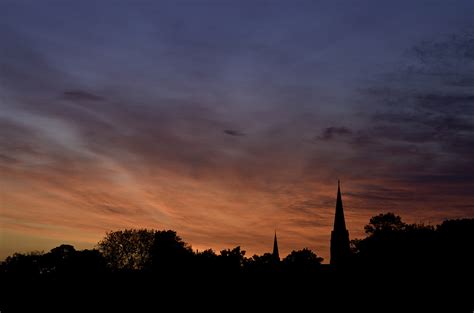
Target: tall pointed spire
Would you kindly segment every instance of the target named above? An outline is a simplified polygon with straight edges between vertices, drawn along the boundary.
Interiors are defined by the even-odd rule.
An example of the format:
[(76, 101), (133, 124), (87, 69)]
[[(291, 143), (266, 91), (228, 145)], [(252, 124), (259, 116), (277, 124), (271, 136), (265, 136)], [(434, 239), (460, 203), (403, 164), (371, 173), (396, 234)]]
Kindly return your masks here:
[(333, 231), (331, 233), (331, 256), (330, 263), (333, 265), (340, 265), (346, 263), (350, 254), (349, 235), (345, 222), (342, 199), (340, 187), (340, 182), (338, 179), (338, 188), (337, 193), (336, 208)]
[(334, 223), (334, 230), (346, 230), (345, 220), (344, 216), (342, 198), (340, 188), (340, 182), (338, 179), (338, 187), (337, 194), (336, 209)]
[(275, 229), (274, 240), (273, 251), (272, 255), (275, 260), (280, 261), (278, 245), (277, 240), (276, 231)]

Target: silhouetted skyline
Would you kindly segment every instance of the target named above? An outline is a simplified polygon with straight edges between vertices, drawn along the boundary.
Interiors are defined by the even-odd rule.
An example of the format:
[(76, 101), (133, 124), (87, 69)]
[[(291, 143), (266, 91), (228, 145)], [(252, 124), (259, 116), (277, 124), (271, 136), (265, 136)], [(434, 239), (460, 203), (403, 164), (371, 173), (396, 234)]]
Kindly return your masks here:
[(343, 233), (341, 192), (338, 192), (337, 211), (331, 245), (331, 264), (320, 264), (324, 260), (309, 248), (296, 249), (280, 260), (276, 232), (274, 236), (273, 252), (250, 256), (240, 245), (217, 252), (211, 249), (193, 251), (190, 245), (173, 230), (133, 229), (109, 231), (93, 250), (77, 250), (71, 245), (63, 244), (46, 252), (15, 253), (0, 263), (0, 308), (8, 312), (43, 311), (62, 311), (74, 301), (75, 309), (85, 307), (109, 311), (129, 305), (136, 311), (155, 309), (182, 309), (196, 306), (196, 299), (212, 299), (213, 306), (204, 311), (221, 311), (223, 306), (264, 307), (272, 311), (288, 305), (294, 310), (315, 309), (331, 312), (351, 310), (369, 312), (397, 312), (409, 308), (418, 311), (468, 312), (474, 310), (472, 281), (474, 277), (474, 249), (474, 219), (445, 220), (437, 226), (403, 222), (403, 218), (390, 212), (373, 215), (364, 227), (365, 237), (351, 240), (351, 249), (346, 245), (347, 231)]

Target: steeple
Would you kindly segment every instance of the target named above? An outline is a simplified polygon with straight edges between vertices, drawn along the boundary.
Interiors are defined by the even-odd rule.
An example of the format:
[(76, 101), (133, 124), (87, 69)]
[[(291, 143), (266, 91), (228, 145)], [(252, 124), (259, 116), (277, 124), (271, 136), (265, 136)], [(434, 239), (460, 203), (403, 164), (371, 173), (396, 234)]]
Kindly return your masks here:
[(275, 230), (274, 240), (273, 251), (272, 255), (275, 260), (280, 261), (278, 246), (276, 232)]
[(344, 215), (343, 209), (342, 198), (340, 188), (340, 181), (338, 180), (337, 200), (336, 201), (336, 209), (334, 223), (334, 230), (346, 230), (345, 220)]
[(340, 187), (340, 182), (338, 179), (338, 185), (335, 216), (333, 230), (331, 233), (331, 256), (330, 263), (337, 266), (346, 263), (350, 255), (349, 236), (348, 230), (346, 228), (343, 207), (341, 192)]

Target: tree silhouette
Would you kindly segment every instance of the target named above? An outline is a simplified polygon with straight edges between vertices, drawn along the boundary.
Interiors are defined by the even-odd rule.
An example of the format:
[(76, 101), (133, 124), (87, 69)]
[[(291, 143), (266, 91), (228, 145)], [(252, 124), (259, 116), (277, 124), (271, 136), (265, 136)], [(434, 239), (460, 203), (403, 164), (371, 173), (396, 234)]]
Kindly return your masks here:
[(366, 234), (370, 235), (381, 232), (386, 232), (401, 231), (405, 229), (406, 225), (401, 219), (401, 217), (394, 214), (394, 213), (388, 212), (390, 213), (380, 214), (371, 218), (368, 225), (364, 227)]
[(238, 246), (232, 249), (227, 249), (220, 251), (219, 260), (219, 264), (227, 271), (234, 273), (240, 271), (244, 265), (246, 260), (245, 255), (246, 252), (242, 250), (240, 246)]
[(439, 242), (436, 248), (439, 253), (446, 256), (445, 262), (446, 266), (451, 267), (453, 271), (458, 273), (463, 271), (469, 275), (474, 276), (474, 267), (471, 265), (474, 264), (474, 250), (473, 246), (474, 236), (474, 219), (460, 219), (456, 220), (452, 220), (444, 221), (441, 225), (437, 226), (436, 231), (438, 236)]
[(98, 277), (106, 272), (106, 261), (100, 251), (94, 249), (92, 250), (85, 249), (87, 250), (76, 251), (75, 256), (73, 260), (73, 266), (75, 274), (84, 277)]
[(323, 259), (323, 258), (317, 256), (314, 252), (307, 248), (300, 250), (295, 250), (291, 252), (288, 256), (284, 258), (282, 262), (286, 268), (292, 270), (305, 271), (309, 270), (311, 271), (319, 268)]
[(261, 274), (265, 275), (274, 274), (274, 272), (278, 271), (280, 267), (280, 261), (276, 260), (275, 256), (271, 253), (265, 253), (262, 255), (254, 255), (250, 258), (245, 260), (245, 268), (248, 272), (254, 274), (252, 275), (257, 275)]
[(43, 270), (49, 274), (54, 275), (67, 275), (73, 271), (75, 258), (77, 252), (72, 245), (63, 244), (53, 249), (42, 257)]
[(187, 269), (183, 267), (190, 265), (193, 254), (191, 247), (181, 239), (181, 237), (177, 236), (176, 232), (171, 230), (164, 231), (155, 231), (154, 238), (150, 251), (152, 267), (154, 271), (166, 271), (179, 269), (183, 270)]
[(392, 272), (407, 272), (419, 267), (427, 267), (432, 264), (434, 266), (434, 259), (436, 239), (433, 227), (420, 224), (407, 224), (402, 221), (401, 217), (391, 213), (386, 213), (375, 216), (370, 219), (369, 224), (365, 226), (365, 230), (368, 236), (364, 239), (351, 241), (358, 260), (367, 266), (371, 266), (380, 270), (382, 268), (390, 268)]
[(274, 257), (272, 253), (264, 253), (264, 254), (260, 256), (258, 255), (254, 255), (246, 262), (249, 264), (257, 265), (261, 266), (272, 265), (276, 263), (275, 257)]
[(34, 251), (26, 254), (20, 253), (15, 253), (11, 256), (7, 257), (0, 267), (2, 274), (12, 275), (18, 277), (31, 278), (35, 277), (39, 275), (43, 272), (42, 267), (42, 257), (44, 253), (39, 251)]
[(203, 274), (214, 274), (217, 269), (219, 260), (218, 256), (212, 249), (208, 249), (203, 251), (194, 253), (194, 260), (193, 264), (194, 268), (198, 273)]
[(151, 256), (150, 252), (155, 240), (155, 235), (156, 231), (144, 229), (127, 229), (129, 230), (124, 230), (109, 232), (106, 234), (105, 238), (98, 243), (98, 248), (99, 250), (106, 260), (108, 267), (114, 270), (139, 270), (147, 268), (151, 265)]

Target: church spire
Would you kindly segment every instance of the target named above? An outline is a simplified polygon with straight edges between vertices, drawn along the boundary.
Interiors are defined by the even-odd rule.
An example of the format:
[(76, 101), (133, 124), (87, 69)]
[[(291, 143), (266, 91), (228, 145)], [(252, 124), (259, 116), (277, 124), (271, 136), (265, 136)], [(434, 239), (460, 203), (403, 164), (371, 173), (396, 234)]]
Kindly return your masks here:
[(340, 265), (346, 262), (349, 256), (350, 252), (349, 239), (349, 234), (345, 222), (342, 199), (340, 187), (340, 182), (338, 179), (338, 186), (336, 203), (336, 207), (333, 232), (332, 230), (331, 235), (331, 256), (330, 263), (333, 265)]
[(340, 230), (345, 231), (346, 229), (345, 220), (344, 216), (342, 198), (340, 188), (340, 182), (338, 179), (338, 188), (337, 192), (336, 209), (334, 223), (334, 230)]
[(276, 230), (275, 229), (274, 240), (273, 251), (272, 255), (275, 260), (280, 261), (278, 246), (276, 232)]

